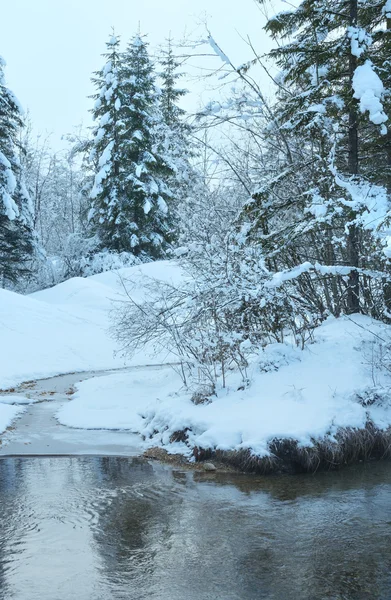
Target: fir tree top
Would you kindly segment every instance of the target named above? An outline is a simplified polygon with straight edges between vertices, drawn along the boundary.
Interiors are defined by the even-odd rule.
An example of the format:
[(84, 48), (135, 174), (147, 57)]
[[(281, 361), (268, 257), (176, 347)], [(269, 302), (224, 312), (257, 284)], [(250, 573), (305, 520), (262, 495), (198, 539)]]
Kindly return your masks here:
[(176, 87), (176, 83), (184, 74), (177, 71), (181, 64), (174, 53), (172, 42), (171, 38), (168, 38), (166, 47), (162, 49), (162, 55), (160, 59), (162, 70), (159, 74), (162, 82), (161, 87), (161, 92), (160, 103), (163, 116), (167, 125), (171, 127), (179, 124), (181, 119), (186, 113), (178, 104), (181, 98), (186, 95), (187, 90)]

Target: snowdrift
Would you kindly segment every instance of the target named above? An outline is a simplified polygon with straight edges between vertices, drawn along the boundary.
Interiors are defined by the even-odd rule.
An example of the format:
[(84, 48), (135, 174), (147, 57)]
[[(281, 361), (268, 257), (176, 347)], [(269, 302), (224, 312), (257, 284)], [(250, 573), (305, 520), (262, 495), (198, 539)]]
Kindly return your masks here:
[(41, 291), (28, 296), (24, 296), (5, 290), (0, 290), (0, 337), (2, 350), (0, 364), (0, 389), (7, 389), (27, 380), (43, 378), (65, 373), (120, 368), (129, 365), (157, 363), (163, 359), (147, 354), (134, 356), (132, 360), (125, 363), (123, 358), (113, 356), (118, 349), (108, 333), (110, 322), (110, 311), (116, 301), (124, 298), (121, 278), (130, 281), (129, 287), (135, 298), (142, 299), (143, 285), (148, 277), (175, 281), (181, 276), (179, 268), (168, 262), (162, 261), (154, 263), (122, 269), (86, 278), (73, 278), (52, 288)]

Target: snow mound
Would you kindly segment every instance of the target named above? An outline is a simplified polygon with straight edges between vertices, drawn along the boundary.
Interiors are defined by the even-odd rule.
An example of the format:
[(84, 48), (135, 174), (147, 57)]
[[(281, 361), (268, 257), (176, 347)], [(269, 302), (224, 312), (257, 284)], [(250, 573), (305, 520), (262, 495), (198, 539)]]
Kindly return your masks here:
[(183, 271), (177, 264), (169, 261), (155, 261), (157, 262), (148, 263), (132, 267), (125, 267), (117, 270), (109, 271), (89, 277), (88, 280), (102, 284), (110, 288), (118, 294), (124, 294), (124, 284), (135, 300), (140, 301), (145, 297), (145, 286), (152, 280), (162, 281), (170, 284), (177, 285), (183, 280)]
[(77, 384), (77, 391), (72, 400), (61, 407), (57, 414), (57, 418), (62, 424), (77, 428), (127, 430), (138, 433), (143, 427), (143, 412), (150, 402), (159, 398), (163, 398), (170, 393), (174, 385), (180, 385), (180, 380), (170, 368), (162, 368), (154, 371), (149, 368), (125, 374), (115, 374), (87, 380)]
[(5, 389), (23, 381), (51, 376), (68, 372), (121, 366), (121, 363), (113, 358), (114, 343), (108, 336), (104, 328), (98, 326), (81, 311), (81, 315), (71, 314), (51, 304), (0, 289), (0, 336), (4, 350), (0, 366), (0, 388)]
[(137, 299), (143, 299), (145, 285), (152, 280), (164, 281), (175, 284), (180, 282), (183, 277), (181, 269), (175, 264), (165, 261), (157, 261), (157, 262), (118, 269), (85, 278), (78, 277), (70, 279), (51, 288), (34, 293), (30, 297), (62, 307), (68, 310), (75, 306), (78, 311), (83, 307), (106, 311), (112, 307), (114, 301), (126, 299), (124, 287)]
[(24, 296), (5, 290), (0, 290), (0, 335), (3, 351), (0, 367), (0, 389), (6, 389), (27, 380), (49, 377), (64, 373), (119, 368), (129, 365), (155, 364), (168, 361), (170, 357), (156, 357), (147, 352), (136, 354), (127, 364), (119, 355), (115, 356), (115, 352), (119, 350), (108, 332), (110, 325), (110, 312), (116, 300), (124, 298), (121, 278), (130, 280), (129, 288), (132, 295), (139, 300), (145, 295), (145, 286), (150, 276), (169, 281), (178, 280), (181, 276), (180, 268), (166, 261), (162, 262), (126, 268), (86, 278), (73, 278), (52, 288)]
[(97, 281), (94, 281), (89, 278), (72, 278), (49, 289), (37, 292), (30, 296), (34, 298), (48, 303), (68, 313), (78, 317), (83, 318), (95, 323), (98, 328), (108, 329), (110, 325), (109, 315), (113, 306), (113, 302), (123, 299), (123, 294), (119, 292), (119, 287), (115, 289)]
[(77, 278), (70, 279), (51, 288), (34, 293), (31, 297), (42, 301), (63, 306), (71, 305), (82, 306), (88, 306), (93, 308), (102, 307), (107, 308), (108, 304), (115, 295), (112, 288), (96, 281), (91, 280), (91, 278)]

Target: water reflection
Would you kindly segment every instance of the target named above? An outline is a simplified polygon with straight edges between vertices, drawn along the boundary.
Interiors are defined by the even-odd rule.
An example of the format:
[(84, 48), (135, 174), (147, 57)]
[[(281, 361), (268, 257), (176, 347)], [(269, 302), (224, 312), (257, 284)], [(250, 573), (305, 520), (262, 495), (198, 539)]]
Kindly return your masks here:
[(391, 464), (381, 463), (312, 476), (258, 478), (236, 475), (215, 475), (177, 471), (139, 459), (74, 457), (70, 458), (4, 459), (0, 461), (0, 600), (104, 600), (108, 599), (195, 600), (288, 600), (378, 600), (391, 598)]

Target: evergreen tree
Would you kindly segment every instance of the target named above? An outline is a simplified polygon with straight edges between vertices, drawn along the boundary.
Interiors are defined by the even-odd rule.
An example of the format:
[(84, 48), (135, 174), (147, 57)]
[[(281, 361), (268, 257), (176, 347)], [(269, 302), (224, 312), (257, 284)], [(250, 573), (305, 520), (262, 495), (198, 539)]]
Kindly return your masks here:
[[(387, 120), (383, 105), (384, 87), (369, 56), (373, 42), (371, 31), (377, 27), (369, 13), (374, 10), (374, 2), (360, 3), (355, 0), (304, 0), (300, 5), (271, 19), (265, 27), (280, 43), (270, 54), (281, 69), (280, 96), (276, 114), (277, 127), (285, 133), (291, 147), (283, 172), (263, 187), (248, 207), (254, 229), (263, 236), (263, 244), (277, 269), (296, 269), (301, 298), (316, 298), (315, 303), (322, 313), (326, 307), (337, 315), (342, 309), (348, 312), (373, 311), (374, 304), (371, 287), (367, 277), (360, 278), (360, 271), (367, 269), (383, 269), (382, 262), (375, 264), (374, 257), (379, 257), (379, 245), (372, 232), (379, 223), (379, 207), (384, 204), (384, 190), (374, 184), (383, 182), (371, 174), (371, 161), (368, 152), (363, 152), (365, 137), (370, 139), (369, 147), (379, 146), (387, 131), (385, 124)], [(301, 268), (305, 262), (319, 263), (318, 277)], [(377, 2), (377, 20), (385, 22), (385, 16)]]
[(178, 71), (180, 64), (174, 53), (171, 38), (168, 38), (166, 47), (162, 51), (160, 62), (162, 69), (160, 73), (161, 83), (160, 106), (163, 119), (161, 130), (162, 141), (161, 145), (164, 152), (165, 159), (172, 171), (172, 175), (170, 179), (170, 187), (174, 194), (176, 207), (185, 199), (189, 191), (189, 186), (194, 177), (194, 173), (190, 163), (192, 154), (192, 145), (190, 141), (191, 128), (185, 121), (186, 111), (179, 106), (180, 100), (186, 95), (187, 90), (177, 87), (177, 82), (184, 74)]
[(22, 110), (14, 94), (6, 87), (4, 73), (5, 62), (0, 56), (0, 276), (2, 286), (8, 282), (16, 282), (20, 276), (28, 274), (29, 270), (29, 263), (33, 250), (32, 214), (33, 208), (24, 181), (23, 173), (18, 154), (18, 137), (20, 130), (23, 125)]
[(96, 125), (93, 131), (93, 141), (90, 153), (90, 159), (95, 169), (94, 183), (90, 195), (92, 202), (89, 218), (92, 232), (98, 235), (102, 247), (110, 247), (118, 245), (117, 223), (118, 215), (118, 207), (123, 191), (121, 185), (120, 174), (123, 155), (121, 153), (124, 124), (121, 118), (121, 107), (124, 100), (123, 91), (121, 87), (120, 72), (119, 38), (113, 34), (107, 44), (106, 61), (102, 70), (96, 73), (92, 81), (98, 90), (93, 97), (95, 101), (93, 112), (93, 117)]
[(123, 118), (126, 125), (126, 137), (124, 141), (124, 165), (126, 172), (125, 201), (122, 206), (121, 215), (122, 236), (130, 241), (130, 247), (136, 255), (141, 254), (151, 258), (157, 258), (163, 256), (173, 238), (171, 215), (172, 192), (167, 184), (173, 172), (167, 163), (165, 151), (161, 144), (162, 117), (159, 110), (158, 99), (159, 95), (155, 83), (154, 67), (149, 57), (147, 44), (139, 34), (131, 40), (122, 58), (122, 74), (127, 101), (123, 108)]
[(92, 205), (90, 216), (94, 231), (98, 234), (102, 248), (117, 252), (129, 252), (146, 259), (162, 257), (171, 242), (173, 234), (170, 222), (170, 206), (172, 194), (167, 184), (171, 171), (163, 155), (160, 133), (162, 118), (159, 110), (153, 65), (149, 57), (147, 45), (140, 35), (136, 35), (124, 53), (119, 54), (117, 37), (109, 41), (106, 65), (95, 80), (97, 88), (94, 116), (98, 123), (95, 133), (94, 146), (91, 158), (96, 161), (95, 183), (91, 193)]
[(162, 51), (160, 62), (162, 69), (160, 76), (162, 82), (161, 87), (160, 104), (164, 121), (170, 128), (186, 128), (182, 121), (186, 113), (178, 104), (181, 99), (186, 95), (187, 90), (176, 87), (178, 79), (182, 77), (184, 73), (178, 73), (178, 69), (180, 64), (174, 53), (172, 43), (172, 39), (168, 38), (166, 47)]

